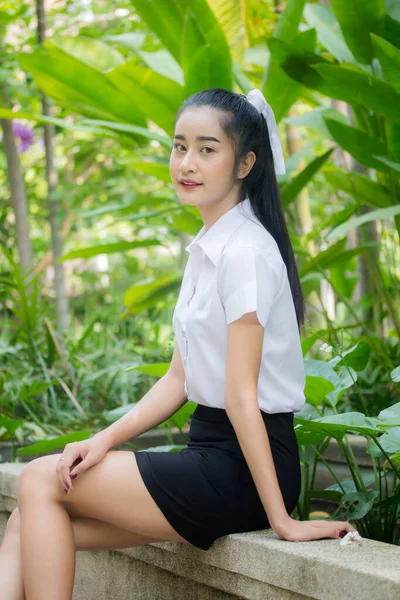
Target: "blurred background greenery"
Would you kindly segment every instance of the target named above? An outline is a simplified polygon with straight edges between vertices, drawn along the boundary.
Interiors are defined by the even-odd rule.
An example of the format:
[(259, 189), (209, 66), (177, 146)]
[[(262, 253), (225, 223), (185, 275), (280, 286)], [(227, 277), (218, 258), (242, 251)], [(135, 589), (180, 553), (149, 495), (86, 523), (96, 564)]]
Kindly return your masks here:
[[(357, 431), (369, 439), (378, 498), (374, 505), (376, 527), (387, 499), (392, 515), (379, 539), (387, 539), (399, 512), (398, 468), (400, 453), (400, 305), (399, 298), (400, 248), (400, 4), (394, 0), (245, 0), (138, 0), (115, 2), (106, 0), (0, 1), (0, 111), (2, 142), (0, 165), (0, 440), (11, 440), (15, 446), (47, 441), (39, 450), (62, 448), (68, 440), (86, 438), (129, 410), (167, 370), (174, 344), (172, 316), (186, 260), (185, 247), (203, 224), (196, 209), (181, 205), (175, 195), (167, 170), (175, 112), (186, 97), (204, 88), (223, 87), (245, 94), (254, 87), (261, 89), (275, 112), (285, 153), (287, 173), (277, 179), (306, 298), (306, 322), (301, 332), (307, 379), (305, 408), (295, 416), (302, 461), (304, 489), (299, 514), (307, 518), (314, 470), (332, 436), (338, 438), (346, 454), (347, 432)], [(190, 403), (161, 427), (176, 426), (182, 431), (195, 405)], [(372, 493), (354, 465), (353, 486), (339, 493)], [(370, 514), (375, 497), (365, 496), (352, 503)], [(387, 465), (394, 475), (391, 492), (381, 487)]]

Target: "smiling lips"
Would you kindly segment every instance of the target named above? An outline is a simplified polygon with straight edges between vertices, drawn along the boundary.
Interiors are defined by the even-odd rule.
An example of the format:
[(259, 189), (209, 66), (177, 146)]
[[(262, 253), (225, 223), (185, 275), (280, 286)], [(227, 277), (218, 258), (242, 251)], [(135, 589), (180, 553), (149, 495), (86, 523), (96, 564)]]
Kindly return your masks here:
[(180, 183), (185, 190), (192, 189), (199, 187), (201, 184), (188, 180), (181, 180)]

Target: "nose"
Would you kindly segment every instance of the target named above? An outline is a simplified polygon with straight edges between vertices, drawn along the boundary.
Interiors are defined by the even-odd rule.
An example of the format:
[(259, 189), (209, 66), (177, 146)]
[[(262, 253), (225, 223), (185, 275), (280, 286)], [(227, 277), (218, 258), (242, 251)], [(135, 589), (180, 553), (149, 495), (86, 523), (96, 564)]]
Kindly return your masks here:
[(181, 165), (181, 171), (185, 173), (189, 171), (193, 172), (197, 170), (197, 167), (194, 158), (193, 152), (189, 151), (187, 151), (183, 157), (182, 156), (180, 167)]

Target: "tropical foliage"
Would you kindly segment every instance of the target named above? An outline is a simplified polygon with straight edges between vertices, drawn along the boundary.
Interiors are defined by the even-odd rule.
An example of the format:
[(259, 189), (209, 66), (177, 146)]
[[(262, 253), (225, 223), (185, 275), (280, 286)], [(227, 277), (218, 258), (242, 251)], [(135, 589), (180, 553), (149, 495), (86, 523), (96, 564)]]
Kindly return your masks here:
[[(400, 16), (397, 3), (383, 0), (333, 0), (329, 2), (236, 0), (137, 0), (115, 4), (104, 0), (85, 10), (80, 2), (59, 3), (46, 16), (50, 35), (38, 45), (35, 35), (35, 16), (31, 2), (2, 2), (1, 24), (0, 81), (3, 103), (0, 109), (6, 151), (7, 123), (11, 118), (29, 209), (28, 223), (34, 258), (26, 265), (15, 250), (21, 211), (13, 190), (10, 162), (0, 155), (0, 316), (2, 327), (0, 338), (0, 439), (14, 441), (14, 456), (61, 449), (67, 441), (86, 438), (129, 410), (168, 367), (173, 345), (171, 319), (186, 256), (185, 246), (202, 225), (196, 210), (178, 203), (169, 179), (168, 161), (176, 111), (187, 96), (206, 87), (224, 87), (245, 94), (254, 87), (261, 88), (274, 110), (287, 149), (287, 174), (279, 177), (282, 201), (298, 263), (307, 305), (307, 322), (301, 334), (306, 371), (306, 407), (294, 419), (302, 458), (303, 488), (296, 514), (308, 519), (316, 497), (337, 503), (336, 515), (354, 519), (364, 536), (399, 543), (400, 478), (399, 346), (400, 202)], [(49, 211), (59, 204), (54, 218), (65, 242), (61, 261), (66, 273), (71, 319), (68, 331), (58, 331), (51, 272)], [(47, 146), (41, 143), (43, 124), (52, 124), (58, 182), (52, 202), (48, 203)], [(347, 438), (353, 431), (367, 438), (374, 478), (364, 479)], [(323, 456), (331, 440), (335, 440), (350, 469), (351, 480), (341, 481)], [(195, 405), (190, 402), (163, 426), (168, 433), (167, 451), (177, 450), (169, 431), (172, 425), (183, 433)], [(336, 484), (325, 490), (314, 490), (318, 465), (329, 467)], [(42, 111), (41, 94), (51, 99), (51, 111)], [(17, 443), (32, 445), (17, 451)]]

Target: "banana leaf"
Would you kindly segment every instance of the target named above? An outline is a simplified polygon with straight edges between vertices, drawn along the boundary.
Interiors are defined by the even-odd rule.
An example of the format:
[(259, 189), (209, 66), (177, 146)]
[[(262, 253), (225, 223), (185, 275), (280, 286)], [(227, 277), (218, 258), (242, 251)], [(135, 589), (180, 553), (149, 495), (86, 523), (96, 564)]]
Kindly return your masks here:
[(380, 35), (384, 29), (384, 20), (386, 12), (385, 4), (385, 0), (331, 0), (331, 5), (333, 10), (340, 25), (343, 35), (350, 50), (359, 62), (363, 64), (368, 64), (372, 61), (374, 54), (370, 36), (371, 32)]
[(400, 92), (400, 49), (391, 44), (387, 41), (379, 37), (372, 34), (371, 37), (374, 49), (377, 56), (382, 67), (385, 78), (393, 87), (398, 92)]
[(376, 208), (384, 208), (391, 205), (391, 200), (386, 187), (361, 174), (353, 172), (345, 172), (335, 168), (329, 167), (324, 170), (324, 174), (329, 183), (337, 189), (345, 192), (354, 198), (360, 204), (368, 204)]

